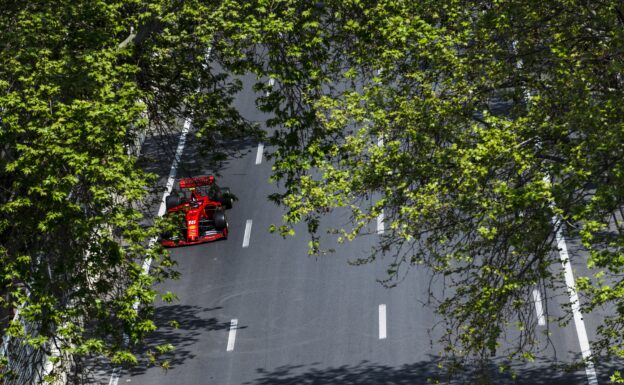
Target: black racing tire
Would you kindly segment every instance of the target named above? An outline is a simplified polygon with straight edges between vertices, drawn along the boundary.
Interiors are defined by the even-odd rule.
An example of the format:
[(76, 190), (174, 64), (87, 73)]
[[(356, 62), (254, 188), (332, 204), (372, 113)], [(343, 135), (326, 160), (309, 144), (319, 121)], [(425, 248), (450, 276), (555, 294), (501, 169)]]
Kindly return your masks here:
[(213, 217), (215, 228), (219, 231), (221, 231), (227, 227), (227, 221), (225, 216), (225, 212), (221, 210), (217, 210), (216, 212), (215, 210)]
[(168, 210), (181, 204), (181, 199), (179, 195), (170, 195), (166, 197), (165, 201), (166, 205), (166, 209)]
[(221, 187), (221, 201), (220, 201), (224, 206), (227, 209), (231, 209), (233, 206), (233, 201), (232, 196), (230, 190), (231, 189), (227, 187), (223, 187), (222, 189)]

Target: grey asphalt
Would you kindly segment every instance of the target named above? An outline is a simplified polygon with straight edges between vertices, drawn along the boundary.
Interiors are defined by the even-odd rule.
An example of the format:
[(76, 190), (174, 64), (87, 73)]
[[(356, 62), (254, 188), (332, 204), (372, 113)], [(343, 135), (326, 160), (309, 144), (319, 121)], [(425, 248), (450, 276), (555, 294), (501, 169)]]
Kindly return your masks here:
[[(177, 347), (174, 355), (163, 357), (171, 359), (171, 368), (165, 372), (159, 368), (137, 368), (120, 373), (119, 384), (206, 384), (229, 385), (360, 384), (427, 384), (429, 379), (444, 378), (444, 368), (438, 368), (440, 321), (426, 304), (428, 288), (440, 295), (442, 288), (438, 281), (430, 285), (428, 272), (413, 268), (396, 288), (385, 288), (376, 280), (385, 278), (385, 267), (389, 261), (382, 260), (362, 266), (350, 266), (348, 261), (365, 255), (378, 238), (373, 234), (344, 245), (325, 244), (337, 248), (335, 253), (318, 257), (307, 255), (308, 236), (303, 226), (298, 227), (297, 236), (284, 239), (268, 232), (269, 224), (280, 224), (282, 210), (267, 200), (267, 196), (280, 187), (268, 183), (271, 169), (265, 158), (261, 165), (255, 165), (257, 143), (237, 143), (237, 152), (220, 169), (214, 169), (198, 157), (196, 149), (191, 144), (185, 151), (179, 176), (195, 173), (219, 173), (219, 184), (229, 187), (239, 199), (228, 213), (230, 235), (228, 240), (171, 250), (182, 279), (164, 283), (159, 289), (176, 292), (180, 300), (172, 304), (159, 304), (155, 319), (162, 329), (148, 338), (148, 344), (171, 343)], [(581, 353), (573, 324), (561, 328), (550, 323), (550, 339), (542, 338), (544, 349), (535, 363), (516, 367), (518, 376), (514, 382), (509, 375), (494, 375), (495, 384), (587, 384), (583, 369), (566, 372), (552, 365), (569, 363)], [(255, 78), (244, 77), (245, 88), (236, 102), (249, 119), (263, 121), (265, 117), (254, 109), (254, 95), (250, 88)], [(387, 339), (379, 339), (379, 304), (385, 304), (387, 309)], [(226, 352), (231, 319), (238, 319), (234, 349)], [(346, 217), (338, 213), (323, 220), (324, 227), (345, 223)], [(242, 248), (245, 224), (248, 219), (253, 220), (249, 247)], [(453, 383), (475, 383), (473, 378), (458, 376)], [(566, 296), (547, 293), (555, 301), (566, 301)], [(177, 330), (166, 323), (175, 318), (180, 324)], [(609, 372), (606, 368), (600, 375), (602, 384)], [(550, 306), (553, 316), (560, 314), (556, 306)]]

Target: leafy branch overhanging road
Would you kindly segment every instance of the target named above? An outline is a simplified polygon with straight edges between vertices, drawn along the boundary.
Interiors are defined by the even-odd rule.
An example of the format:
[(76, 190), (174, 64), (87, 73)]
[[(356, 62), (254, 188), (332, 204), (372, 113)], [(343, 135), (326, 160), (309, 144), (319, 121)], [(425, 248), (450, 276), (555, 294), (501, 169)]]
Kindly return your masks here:
[[(453, 1), (294, 1), (223, 1), (208, 5), (198, 1), (172, 2), (7, 2), (0, 17), (3, 40), (0, 55), (1, 167), (0, 267), (7, 308), (26, 304), (21, 313), (41, 328), (29, 342), (46, 348), (53, 339), (68, 355), (104, 355), (118, 362), (133, 362), (136, 358), (123, 346), (124, 332), (136, 343), (155, 326), (149, 319), (155, 294), (151, 284), (172, 274), (166, 256), (148, 278), (137, 263), (147, 252), (158, 261), (161, 250), (145, 251), (145, 241), (151, 234), (139, 226), (140, 214), (136, 208), (151, 184), (127, 150), (150, 121), (150, 131), (165, 134), (178, 118), (191, 118), (207, 147), (223, 137), (247, 135), (250, 129), (229, 105), (238, 85), (205, 61), (208, 47), (214, 49), (210, 60), (231, 73), (250, 71), (276, 80), (271, 92), (258, 100), (258, 108), (274, 114), (275, 178), (284, 182), (287, 193), (272, 197), (289, 208), (282, 234), (290, 232), (289, 225), (304, 219), (314, 233), (324, 212), (338, 207), (353, 210), (353, 227), (343, 229), (342, 238), (353, 239), (383, 212), (387, 230), (368, 261), (388, 252), (393, 256), (388, 284), (412, 267), (425, 266), (457, 290), (439, 302), (438, 311), (448, 319), (447, 351), (451, 359), (486, 358), (495, 352), (510, 323), (531, 311), (531, 287), (560, 285), (552, 266), (559, 263), (551, 217), (563, 217), (571, 236), (578, 236), (591, 254), (586, 265), (600, 274), (578, 279), (578, 286), (586, 296), (585, 312), (604, 305), (613, 305), (614, 313), (602, 323), (594, 349), (596, 357), (622, 354), (623, 284), (621, 279), (623, 238), (610, 219), (623, 203), (622, 104), (623, 20), (620, 2), (475, 2), (460, 4)], [(526, 328), (509, 355), (531, 360), (536, 329)], [(496, 100), (508, 100), (513, 107), (505, 115), (495, 114)], [(138, 33), (131, 45), (117, 49), (133, 26)], [(530, 109), (525, 107), (523, 89), (535, 90)], [(8, 331), (18, 336), (23, 332), (16, 323)], [(138, 311), (131, 307), (137, 297), (143, 304)], [(373, 197), (375, 205), (362, 204)], [(120, 235), (129, 247), (119, 245)]]

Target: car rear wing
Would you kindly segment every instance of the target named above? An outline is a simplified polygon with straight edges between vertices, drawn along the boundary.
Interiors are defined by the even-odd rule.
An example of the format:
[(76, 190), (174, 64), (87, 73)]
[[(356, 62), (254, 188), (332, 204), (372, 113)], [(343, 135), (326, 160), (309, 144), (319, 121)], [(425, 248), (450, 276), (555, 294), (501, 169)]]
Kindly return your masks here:
[(203, 186), (210, 185), (214, 183), (214, 176), (210, 175), (211, 176), (201, 176), (183, 179), (179, 181), (179, 187), (183, 189), (187, 188), (191, 188)]

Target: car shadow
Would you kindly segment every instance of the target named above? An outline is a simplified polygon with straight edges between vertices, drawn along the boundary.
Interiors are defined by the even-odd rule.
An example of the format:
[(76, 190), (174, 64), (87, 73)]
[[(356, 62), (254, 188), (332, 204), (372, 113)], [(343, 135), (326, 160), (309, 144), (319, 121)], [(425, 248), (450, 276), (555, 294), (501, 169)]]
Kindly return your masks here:
[(191, 133), (187, 139), (187, 146), (185, 150), (185, 154), (178, 168), (177, 174), (178, 178), (195, 176), (205, 173), (208, 169), (215, 177), (220, 177), (227, 168), (232, 160), (240, 159), (246, 156), (255, 149), (258, 143), (257, 139), (253, 138), (221, 140), (212, 147), (208, 149), (202, 147), (202, 142), (193, 139)]

